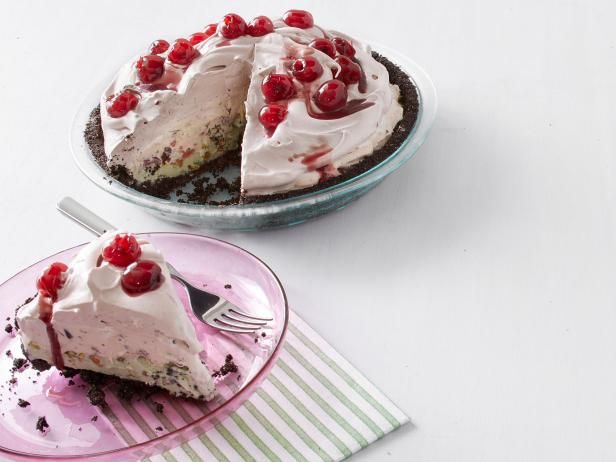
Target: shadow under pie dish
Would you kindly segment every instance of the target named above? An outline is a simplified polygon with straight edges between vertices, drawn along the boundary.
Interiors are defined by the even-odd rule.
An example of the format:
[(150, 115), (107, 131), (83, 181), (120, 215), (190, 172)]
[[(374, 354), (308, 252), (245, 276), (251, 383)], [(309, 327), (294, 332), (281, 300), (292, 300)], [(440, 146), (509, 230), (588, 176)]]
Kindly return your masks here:
[(315, 27), (308, 12), (294, 12), (308, 17), (298, 22), (287, 14), (282, 19), (269, 22), (270, 32), (256, 36), (252, 26), (258, 18), (245, 27), (243, 34), (231, 39), (225, 25), (243, 21), (234, 15), (227, 15), (211, 36), (204, 38), (210, 27), (195, 40), (170, 43), (159, 40), (153, 43), (150, 50), (126, 64), (103, 92), (99, 86), (83, 104), (73, 124), (72, 145), (77, 164), (96, 184), (169, 220), (221, 229), (254, 229), (293, 224), (342, 207), (368, 190), (412, 156), (427, 135), (436, 111), (436, 94), (428, 76), (411, 61), (395, 52), (381, 47), (376, 51), (349, 36)]

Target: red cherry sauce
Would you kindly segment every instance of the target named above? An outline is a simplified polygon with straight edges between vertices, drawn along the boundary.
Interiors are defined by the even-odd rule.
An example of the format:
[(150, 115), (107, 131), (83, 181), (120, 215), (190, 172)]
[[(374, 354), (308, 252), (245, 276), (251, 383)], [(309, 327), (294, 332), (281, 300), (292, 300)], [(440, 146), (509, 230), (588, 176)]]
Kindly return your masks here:
[(296, 159), (301, 158), (301, 163), (307, 166), (309, 171), (316, 171), (319, 175), (321, 181), (327, 178), (338, 175), (338, 171), (331, 162), (321, 167), (316, 167), (316, 164), (333, 149), (327, 145), (314, 146), (314, 151), (309, 153), (295, 154), (288, 158), (289, 162), (294, 162)]
[(64, 370), (64, 364), (61, 350), (57, 334), (52, 324), (53, 308), (53, 303), (52, 298), (39, 293), (39, 317), (45, 324), (48, 337), (51, 349), (53, 362), (56, 368), (60, 370)]
[(367, 89), (367, 82), (366, 75), (360, 61), (355, 57), (352, 57), (351, 60), (357, 64), (360, 68), (361, 73), (359, 82), (358, 83), (358, 89), (360, 93), (366, 93)]
[(64, 274), (68, 269), (66, 265), (62, 263), (54, 263), (47, 267), (37, 281), (38, 297), (39, 319), (46, 324), (46, 329), (50, 344), (52, 355), (53, 364), (60, 370), (64, 369), (64, 363), (57, 335), (52, 323), (53, 313), (53, 303), (57, 297), (57, 292), (64, 284)]
[(324, 156), (331, 152), (332, 148), (328, 146), (319, 146), (314, 152), (307, 154), (300, 155), (302, 158), (301, 163), (307, 166), (309, 171), (313, 171), (318, 170), (315, 164)]

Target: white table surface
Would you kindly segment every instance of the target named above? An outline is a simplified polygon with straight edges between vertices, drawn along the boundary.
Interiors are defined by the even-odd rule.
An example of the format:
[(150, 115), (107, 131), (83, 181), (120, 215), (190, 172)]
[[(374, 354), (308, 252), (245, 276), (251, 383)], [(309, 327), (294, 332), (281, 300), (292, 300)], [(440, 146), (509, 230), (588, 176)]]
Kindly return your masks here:
[[(578, 0), (370, 2), (297, 1), (292, 6), (310, 8), (318, 23), (397, 48), (421, 64), (433, 78), (440, 97), (439, 114), (430, 137), (416, 157), (366, 197), (341, 212), (289, 229), (248, 234), (228, 233), (215, 235), (244, 247), (266, 260), (284, 281), (293, 308), (410, 415), (414, 422), (355, 456), (354, 461), (541, 461), (614, 460), (616, 456), (616, 47), (615, 2)], [(2, 146), (0, 169), (0, 281), (43, 256), (90, 239), (88, 233), (57, 214), (53, 204), (64, 195), (73, 195), (111, 221), (135, 232), (187, 229), (154, 218), (96, 188), (75, 168), (68, 147), (68, 128), (82, 96), (126, 56), (155, 38), (187, 35), (232, 9), (248, 18), (258, 14), (279, 15), (292, 5), (281, 1), (204, 2), (200, 1), (81, 2), (75, 1), (6, 2), (1, 8), (0, 135)]]

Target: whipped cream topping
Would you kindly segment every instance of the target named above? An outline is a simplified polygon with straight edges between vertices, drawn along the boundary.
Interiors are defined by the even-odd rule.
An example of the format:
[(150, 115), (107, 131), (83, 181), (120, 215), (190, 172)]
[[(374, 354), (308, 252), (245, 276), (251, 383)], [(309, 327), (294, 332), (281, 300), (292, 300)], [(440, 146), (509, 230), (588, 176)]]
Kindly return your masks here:
[[(272, 194), (312, 186), (325, 177), (338, 175), (340, 168), (351, 165), (380, 147), (390, 136), (403, 111), (398, 101), (399, 93), (397, 86), (390, 84), (387, 70), (372, 57), (370, 48), (357, 40), (335, 31), (328, 32), (316, 26), (305, 29), (287, 26), (282, 20), (275, 20), (274, 32), (260, 37), (244, 36), (229, 40), (217, 34), (194, 46), (200, 54), (183, 73), (167, 61), (165, 74), (155, 86), (140, 85), (135, 65), (138, 57), (125, 65), (101, 97), (102, 124), (105, 138), (105, 148), (110, 164), (124, 164), (139, 181), (147, 177), (139, 172), (143, 166), (160, 157), (170, 143), (188, 146), (199, 145), (204, 125), (213, 118), (227, 124), (245, 99), (246, 126), (242, 144), (242, 187), (246, 195)], [(355, 58), (365, 75), (365, 86), (361, 92), (357, 83), (347, 85), (349, 101), (363, 102), (361, 110), (333, 118), (314, 117), (321, 112), (310, 98), (322, 83), (331, 79), (339, 67), (333, 58), (307, 45), (315, 38), (342, 37), (351, 42), (356, 51)], [(291, 59), (309, 55), (317, 59), (324, 70), (322, 75), (306, 85), (296, 81), (296, 97), (287, 101), (287, 116), (270, 136), (259, 121), (259, 111), (267, 104), (260, 88), (262, 80), (270, 73), (288, 73)], [(123, 117), (112, 118), (105, 111), (107, 100), (126, 88), (139, 88), (140, 98), (137, 107)], [(171, 162), (187, 155), (181, 151), (167, 151)]]
[[(105, 234), (82, 249), (70, 264), (64, 284), (59, 290), (53, 308), (51, 325), (56, 333), (65, 366), (80, 369), (96, 370), (108, 374), (157, 384), (173, 392), (193, 396), (211, 396), (214, 390), (209, 371), (201, 362), (203, 348), (196, 335), (195, 329), (178, 297), (162, 254), (146, 241), (140, 241), (141, 253), (140, 260), (152, 260), (162, 268), (163, 283), (154, 290), (134, 296), (127, 294), (121, 285), (121, 278), (126, 269), (115, 266), (101, 259), (101, 252), (113, 239), (117, 232)], [(42, 359), (54, 365), (53, 351), (46, 325), (39, 317), (39, 295), (18, 311), (17, 316), (22, 342), (30, 359)], [(187, 366), (197, 389), (180, 377), (174, 377), (176, 383), (165, 383), (165, 377), (156, 378), (155, 369), (166, 369), (170, 365)]]

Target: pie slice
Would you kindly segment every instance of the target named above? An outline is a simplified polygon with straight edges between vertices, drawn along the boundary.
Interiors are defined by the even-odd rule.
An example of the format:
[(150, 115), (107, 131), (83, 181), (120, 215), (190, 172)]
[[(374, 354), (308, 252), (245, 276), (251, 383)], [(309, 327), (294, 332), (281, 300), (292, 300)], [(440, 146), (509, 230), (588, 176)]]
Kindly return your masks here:
[(210, 372), (204, 363), (205, 353), (188, 313), (178, 297), (162, 254), (148, 242), (131, 234), (116, 232), (108, 232), (83, 248), (68, 266), (62, 263), (54, 263), (43, 272), (37, 282), (38, 295), (18, 310), (16, 319), (25, 355), (37, 369), (46, 369), (53, 366), (60, 370), (74, 369), (91, 371), (160, 387), (174, 395), (204, 400), (211, 399), (216, 392)]

